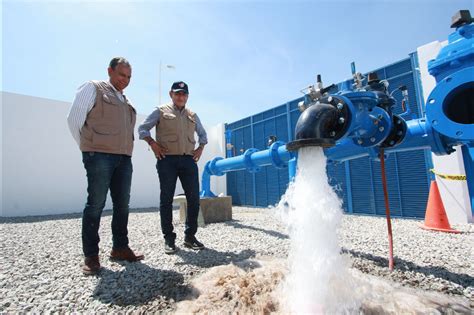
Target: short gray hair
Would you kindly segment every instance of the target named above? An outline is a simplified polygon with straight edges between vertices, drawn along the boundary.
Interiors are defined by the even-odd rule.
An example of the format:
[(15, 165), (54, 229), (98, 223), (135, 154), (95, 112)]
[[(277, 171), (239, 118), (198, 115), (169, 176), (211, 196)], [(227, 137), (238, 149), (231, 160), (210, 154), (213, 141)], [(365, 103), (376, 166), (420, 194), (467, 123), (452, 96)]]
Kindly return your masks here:
[(123, 64), (129, 67), (131, 67), (131, 66), (127, 59), (126, 59), (122, 57), (115, 57), (110, 61), (109, 66), (111, 68), (113, 69), (111, 70), (115, 70), (116, 66), (119, 64)]

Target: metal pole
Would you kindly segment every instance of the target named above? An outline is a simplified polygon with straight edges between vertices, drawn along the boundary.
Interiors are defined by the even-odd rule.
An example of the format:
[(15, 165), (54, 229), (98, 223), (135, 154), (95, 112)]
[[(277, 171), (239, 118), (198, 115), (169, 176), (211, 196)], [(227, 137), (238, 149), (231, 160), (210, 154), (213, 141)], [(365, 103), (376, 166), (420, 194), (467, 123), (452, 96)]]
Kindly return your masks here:
[(394, 267), (393, 248), (393, 243), (392, 228), (390, 214), (390, 209), (388, 191), (386, 178), (385, 167), (385, 162), (384, 151), (383, 147), (380, 151), (381, 172), (384, 196), (385, 205), (386, 213), (387, 228), (388, 232), (389, 254), (389, 271), (393, 271)]

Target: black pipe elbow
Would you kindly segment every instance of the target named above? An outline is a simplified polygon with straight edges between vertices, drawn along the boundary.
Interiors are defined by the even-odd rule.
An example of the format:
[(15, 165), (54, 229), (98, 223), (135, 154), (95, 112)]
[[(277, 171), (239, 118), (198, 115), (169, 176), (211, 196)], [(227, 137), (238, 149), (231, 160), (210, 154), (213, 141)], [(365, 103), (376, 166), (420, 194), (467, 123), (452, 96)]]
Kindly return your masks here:
[(295, 141), (287, 143), (286, 147), (288, 151), (296, 151), (302, 147), (311, 146), (318, 146), (326, 148), (334, 146), (336, 141), (341, 137), (340, 131), (344, 124), (344, 119), (340, 120), (341, 116), (338, 110), (334, 105), (322, 103), (320, 104), (312, 105), (302, 113), (297, 122), (295, 129)]

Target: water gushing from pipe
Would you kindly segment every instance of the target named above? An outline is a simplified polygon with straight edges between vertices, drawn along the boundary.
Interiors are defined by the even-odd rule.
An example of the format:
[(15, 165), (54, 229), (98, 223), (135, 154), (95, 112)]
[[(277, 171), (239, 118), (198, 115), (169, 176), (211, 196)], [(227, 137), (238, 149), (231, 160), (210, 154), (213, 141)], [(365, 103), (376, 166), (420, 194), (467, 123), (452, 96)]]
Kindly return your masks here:
[(326, 172), (326, 158), (321, 147), (306, 147), (299, 150), (297, 175), (282, 198), (278, 206), (288, 225), (290, 237), (289, 272), (281, 287), (281, 300), (283, 308), (290, 313), (333, 314), (353, 313), (359, 308), (360, 304), (354, 297), (356, 285), (349, 271), (349, 261), (342, 256), (338, 242), (337, 233), (342, 217), (341, 201), (328, 183)]

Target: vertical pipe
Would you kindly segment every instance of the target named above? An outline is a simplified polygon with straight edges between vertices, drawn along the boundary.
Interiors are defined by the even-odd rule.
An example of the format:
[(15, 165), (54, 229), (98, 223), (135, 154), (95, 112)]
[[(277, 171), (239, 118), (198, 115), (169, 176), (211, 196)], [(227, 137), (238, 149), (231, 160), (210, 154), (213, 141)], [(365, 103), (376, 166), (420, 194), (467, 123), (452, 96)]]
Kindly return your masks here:
[[(228, 158), (233, 156), (232, 143), (231, 138), (232, 134), (232, 130), (231, 129), (227, 129), (225, 132), (226, 157)], [(227, 123), (225, 127), (226, 128), (228, 128)]]
[(417, 108), (418, 110), (418, 114), (415, 118), (423, 117), (423, 116), (425, 105), (423, 97), (423, 90), (421, 82), (421, 77), (419, 69), (418, 55), (415, 51), (414, 53), (410, 54), (412, 73), (414, 83), (416, 99), (418, 104)]
[(393, 253), (393, 242), (391, 222), (390, 213), (389, 200), (386, 180), (385, 169), (385, 164), (384, 149), (380, 149), (380, 153), (381, 171), (384, 196), (386, 212), (387, 227), (388, 231), (389, 253), (389, 271), (393, 271), (394, 266)]

